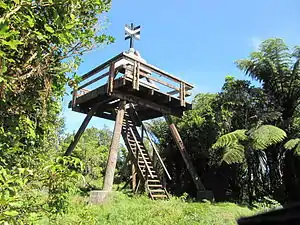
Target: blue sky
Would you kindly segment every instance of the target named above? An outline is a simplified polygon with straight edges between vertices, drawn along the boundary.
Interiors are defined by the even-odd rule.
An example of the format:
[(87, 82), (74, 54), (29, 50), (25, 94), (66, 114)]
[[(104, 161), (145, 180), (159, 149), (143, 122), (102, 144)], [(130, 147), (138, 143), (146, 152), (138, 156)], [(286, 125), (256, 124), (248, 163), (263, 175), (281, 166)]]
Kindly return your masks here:
[[(273, 37), (281, 37), (290, 45), (300, 44), (300, 15), (298, 11), (300, 4), (300, 0), (188, 0), (153, 0), (149, 1), (143, 0), (113, 0), (112, 9), (105, 15), (109, 21), (106, 32), (116, 38), (116, 43), (103, 47), (85, 55), (84, 61), (77, 72), (83, 74), (117, 54), (128, 49), (129, 43), (124, 40), (124, 24), (132, 22), (142, 26), (141, 35), (141, 40), (135, 43), (135, 47), (148, 62), (195, 85), (194, 93), (205, 92), (219, 92), (227, 74), (233, 75), (238, 78), (247, 79), (234, 65), (235, 60), (247, 57), (251, 51), (256, 50), (262, 40)], [(66, 131), (71, 132), (78, 129), (84, 118), (83, 114), (73, 112), (66, 106), (71, 97), (67, 95), (64, 99), (63, 113)], [(103, 119), (93, 118), (89, 125), (101, 128), (105, 125), (112, 128), (114, 123)]]

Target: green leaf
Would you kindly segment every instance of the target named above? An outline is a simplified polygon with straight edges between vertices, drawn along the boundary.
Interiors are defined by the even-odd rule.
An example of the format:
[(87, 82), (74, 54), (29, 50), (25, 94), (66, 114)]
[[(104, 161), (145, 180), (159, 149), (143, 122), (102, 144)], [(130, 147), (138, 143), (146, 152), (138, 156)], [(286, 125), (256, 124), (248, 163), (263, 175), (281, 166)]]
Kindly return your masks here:
[(287, 143), (286, 142), (284, 146), (287, 150), (291, 150), (294, 149), (299, 143), (300, 145), (300, 138), (297, 138), (289, 140)]
[(50, 26), (47, 24), (45, 24), (44, 27), (46, 30), (47, 31), (51, 33), (54, 33), (54, 29)]
[(300, 156), (300, 138), (294, 138), (296, 139), (292, 139), (287, 142), (284, 146), (287, 150), (293, 150), (294, 148), (294, 152), (295, 154)]
[(218, 138), (217, 142), (211, 147), (214, 149), (216, 149), (224, 147), (229, 146), (232, 144), (238, 143), (238, 141), (242, 141), (247, 140), (247, 138), (246, 134), (245, 134), (247, 130), (236, 130), (236, 131), (223, 135), (222, 136)]
[(223, 156), (221, 162), (223, 161), (227, 163), (227, 164), (240, 163), (244, 162), (245, 156), (244, 150), (244, 146), (236, 142), (230, 145), (225, 147), (225, 151)]
[(18, 0), (14, 0), (12, 1), (16, 4), (19, 4), (21, 2)]
[(11, 49), (16, 50), (17, 50), (17, 46), (22, 44), (24, 43), (18, 40), (12, 40), (10, 41), (2, 41), (3, 44), (9, 46)]
[(75, 15), (71, 13), (70, 16), (71, 19), (74, 20), (76, 19)]
[(13, 211), (8, 211), (4, 212), (5, 215), (13, 217), (18, 215), (19, 213), (17, 211), (11, 210)]
[(249, 136), (251, 140), (252, 138), (252, 143), (253, 149), (258, 150), (263, 150), (272, 145), (282, 142), (286, 137), (287, 136), (285, 132), (281, 129), (275, 126), (269, 125), (263, 125), (258, 128), (253, 130), (254, 131), (250, 131), (250, 135)]
[(8, 7), (7, 4), (6, 4), (2, 1), (0, 1), (0, 8), (6, 9)]
[(33, 27), (35, 23), (34, 24), (34, 19), (30, 16), (26, 16), (28, 24), (31, 28)]
[(66, 29), (70, 29), (74, 27), (75, 25), (75, 23), (70, 23), (65, 26)]

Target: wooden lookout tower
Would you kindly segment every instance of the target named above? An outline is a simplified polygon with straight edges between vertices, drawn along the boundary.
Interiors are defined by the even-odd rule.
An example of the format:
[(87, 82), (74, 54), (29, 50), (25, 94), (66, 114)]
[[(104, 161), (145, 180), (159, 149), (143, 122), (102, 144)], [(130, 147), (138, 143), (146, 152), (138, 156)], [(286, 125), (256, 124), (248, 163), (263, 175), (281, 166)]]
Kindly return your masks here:
[(143, 121), (164, 116), (170, 128), (173, 137), (180, 151), (184, 161), (192, 177), (198, 191), (204, 192), (205, 189), (193, 166), (178, 132), (170, 116), (182, 117), (184, 111), (191, 109), (191, 104), (185, 100), (193, 86), (192, 85), (148, 63), (132, 48), (127, 52), (123, 52), (110, 59), (82, 76), (79, 86), (73, 90), (73, 96), (72, 100), (68, 105), (73, 111), (86, 114), (85, 118), (68, 149), (64, 155), (70, 155), (74, 149), (79, 139), (93, 116), (115, 121), (114, 129), (105, 176), (103, 190), (108, 192), (112, 190), (113, 181), (120, 141), (120, 137), (122, 136), (128, 152), (132, 166), (132, 188), (136, 191), (140, 189), (147, 191), (152, 199), (168, 199), (168, 194), (162, 182), (162, 175), (158, 171), (164, 171), (164, 177), (171, 178), (149, 133), (143, 123)]

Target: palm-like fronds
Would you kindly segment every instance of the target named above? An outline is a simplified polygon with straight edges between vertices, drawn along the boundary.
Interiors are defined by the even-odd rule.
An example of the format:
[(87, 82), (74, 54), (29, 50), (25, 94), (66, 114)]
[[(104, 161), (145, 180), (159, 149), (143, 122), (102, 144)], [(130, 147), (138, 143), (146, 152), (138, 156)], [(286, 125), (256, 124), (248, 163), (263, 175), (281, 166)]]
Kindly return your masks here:
[(245, 158), (244, 146), (238, 143), (238, 142), (234, 142), (227, 146), (226, 146), (224, 150), (224, 154), (222, 159), (221, 162), (223, 161), (227, 163), (228, 164), (236, 163), (240, 163), (244, 162)]
[(262, 43), (258, 52), (253, 52), (248, 59), (237, 60), (236, 63), (238, 67), (242, 70), (248, 75), (257, 80), (263, 83), (263, 86), (278, 99), (278, 101), (282, 104), (286, 102), (292, 103), (291, 108), (295, 107), (298, 103), (300, 92), (300, 68), (299, 64), (300, 58), (300, 47), (295, 47), (293, 52), (289, 49), (282, 39), (275, 38), (273, 39), (269, 39), (263, 42)]
[(263, 150), (272, 145), (282, 142), (286, 137), (286, 132), (281, 129), (275, 126), (269, 125), (262, 125), (256, 129), (250, 130), (249, 133), (249, 138), (250, 138), (253, 149), (258, 150)]
[(246, 130), (238, 130), (221, 136), (212, 147), (214, 149), (224, 148), (224, 151), (221, 162), (225, 162), (229, 164), (236, 163), (240, 163), (244, 162), (245, 158), (245, 147), (252, 149), (259, 150), (263, 150), (270, 146), (278, 143), (282, 141), (286, 138), (286, 133), (281, 129), (277, 127), (270, 125), (262, 125), (257, 128), (254, 128), (248, 131)]
[(287, 143), (285, 143), (284, 147), (288, 150), (292, 150), (294, 149), (295, 154), (300, 155), (300, 138), (297, 138), (289, 140)]
[(214, 145), (213, 144), (212, 148), (215, 149), (221, 148), (228, 147), (237, 143), (240, 141), (243, 141), (247, 139), (246, 130), (236, 130), (236, 131), (220, 136)]
[(241, 163), (245, 160), (244, 146), (239, 142), (247, 140), (246, 130), (236, 130), (236, 131), (220, 136), (214, 145), (211, 147), (214, 149), (224, 148), (224, 153), (222, 158), (221, 163), (224, 161), (228, 164), (237, 163)]

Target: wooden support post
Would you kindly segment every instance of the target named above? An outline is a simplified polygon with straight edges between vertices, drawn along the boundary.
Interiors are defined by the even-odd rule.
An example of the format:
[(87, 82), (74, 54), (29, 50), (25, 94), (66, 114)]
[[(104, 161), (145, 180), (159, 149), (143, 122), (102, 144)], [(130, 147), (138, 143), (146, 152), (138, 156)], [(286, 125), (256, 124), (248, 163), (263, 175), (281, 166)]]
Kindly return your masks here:
[(177, 129), (170, 116), (165, 116), (165, 119), (168, 124), (171, 131), (171, 133), (175, 141), (177, 146), (179, 149), (185, 163), (190, 174), (191, 175), (196, 187), (198, 191), (205, 191), (205, 188), (200, 179), (191, 161), (191, 159), (187, 152), (183, 142)]
[(122, 125), (124, 117), (125, 110), (125, 106), (126, 102), (125, 101), (121, 101), (119, 105), (118, 111), (117, 113), (116, 120), (114, 128), (113, 136), (110, 148), (110, 151), (107, 163), (106, 171), (105, 175), (104, 182), (103, 190), (108, 191), (112, 191), (112, 189), (114, 177), (115, 167), (116, 169), (117, 157), (119, 148)]
[(77, 89), (75, 88), (73, 89), (72, 98), (72, 107), (73, 109), (76, 105), (77, 91)]
[(136, 74), (136, 90), (139, 90), (140, 76), (140, 64), (138, 61), (137, 65)]
[(115, 64), (116, 63), (112, 62), (109, 69), (109, 74), (107, 88), (107, 92), (110, 96), (113, 91), (114, 80), (115, 74)]
[(180, 84), (180, 102), (181, 106), (185, 107), (186, 106), (185, 97), (186, 94), (185, 89), (185, 85), (182, 81)]
[(67, 156), (69, 156), (72, 152), (76, 146), (80, 138), (90, 121), (92, 117), (97, 110), (100, 105), (104, 103), (104, 101), (96, 104), (89, 112), (85, 118), (79, 129), (74, 137), (74, 139), (71, 143), (64, 155)]
[(137, 72), (136, 74), (137, 68), (137, 63), (138, 62), (134, 61), (133, 69), (132, 78), (132, 85), (133, 89), (136, 89), (136, 80), (137, 82), (136, 77)]

